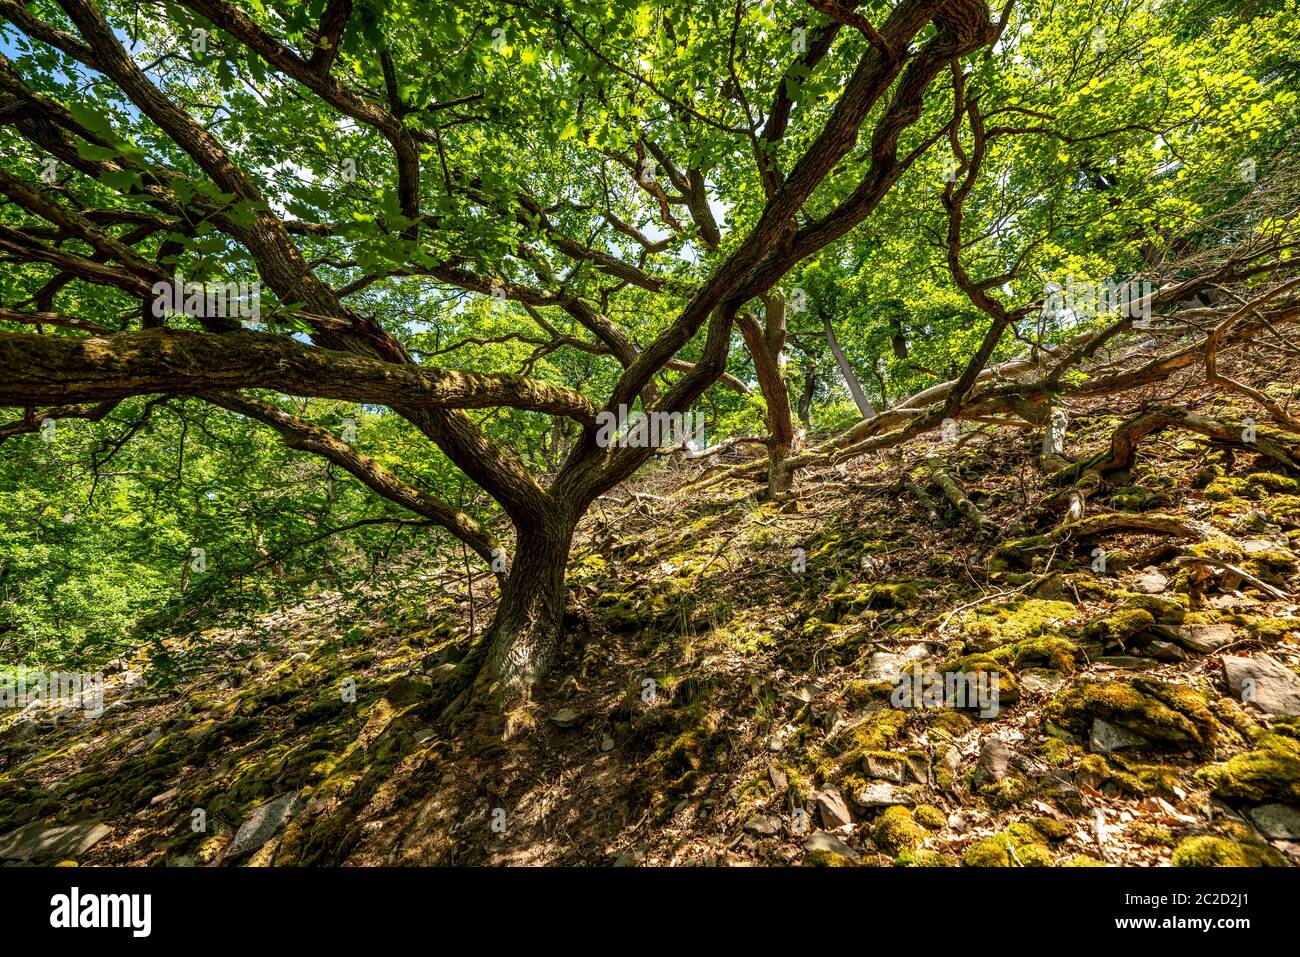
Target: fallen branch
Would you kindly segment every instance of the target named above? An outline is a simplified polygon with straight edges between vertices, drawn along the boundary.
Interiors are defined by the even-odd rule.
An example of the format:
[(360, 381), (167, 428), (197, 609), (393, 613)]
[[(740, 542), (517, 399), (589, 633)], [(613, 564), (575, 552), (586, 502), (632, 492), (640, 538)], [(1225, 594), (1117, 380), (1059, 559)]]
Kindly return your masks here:
[(1178, 565), (1197, 564), (1215, 566), (1238, 576), (1244, 581), (1280, 600), (1289, 600), (1291, 596), (1286, 592), (1265, 582), (1237, 566), (1222, 560), (1203, 556), (1182, 555), (1175, 559), (1174, 563)]

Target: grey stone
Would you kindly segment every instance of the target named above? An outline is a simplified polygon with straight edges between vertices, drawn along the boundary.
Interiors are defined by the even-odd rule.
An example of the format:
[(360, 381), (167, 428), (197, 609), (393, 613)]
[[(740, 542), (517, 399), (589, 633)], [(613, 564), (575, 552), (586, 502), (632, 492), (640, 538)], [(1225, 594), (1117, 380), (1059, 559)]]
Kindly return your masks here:
[(1141, 573), (1135, 580), (1132, 586), (1136, 591), (1146, 594), (1159, 594), (1166, 590), (1169, 582), (1168, 578), (1152, 565), (1143, 569)]
[(1180, 636), (1180, 627), (1172, 624), (1162, 622), (1153, 625), (1144, 630), (1143, 635), (1149, 638), (1165, 640), (1166, 641), (1178, 641)]
[(1209, 607), (1216, 610), (1239, 611), (1250, 611), (1256, 608), (1261, 602), (1247, 596), (1232, 594), (1216, 594), (1208, 597), (1207, 602)]
[(1300, 808), (1282, 804), (1270, 804), (1251, 809), (1248, 814), (1259, 831), (1272, 840), (1289, 840), (1300, 839)]
[(600, 747), (601, 752), (608, 752), (613, 750), (615, 746), (615, 742), (613, 738), (607, 736), (602, 739)]
[(1202, 654), (1210, 654), (1231, 643), (1235, 637), (1235, 630), (1230, 624), (1212, 624), (1210, 625), (1184, 625), (1179, 628), (1176, 640), (1188, 648)]
[(818, 686), (809, 682), (805, 682), (789, 692), (789, 696), (804, 703), (812, 702), (821, 692), (822, 689)]
[(573, 709), (569, 708), (563, 708), (553, 715), (551, 720), (561, 729), (567, 729), (575, 727), (582, 722), (581, 715)]
[(773, 764), (769, 764), (768, 769), (769, 779), (774, 788), (778, 791), (784, 791), (788, 786), (788, 775), (777, 765)]
[(895, 684), (901, 675), (903, 666), (908, 662), (902, 656), (885, 652), (877, 652), (871, 656), (863, 676), (865, 681), (873, 683), (885, 682)]
[(448, 662), (434, 665), (426, 669), (426, 673), (435, 685), (444, 683), (454, 675), (458, 667), (455, 663)]
[(841, 855), (854, 862), (860, 861), (861, 855), (835, 835), (824, 831), (817, 831), (810, 835), (804, 843), (803, 848), (805, 852), (825, 851)]
[(1027, 670), (1019, 676), (1021, 688), (1026, 691), (1036, 694), (1054, 694), (1064, 686), (1065, 681), (1058, 673), (1041, 670)]
[(948, 746), (942, 756), (942, 760), (954, 779), (961, 765), (961, 755), (959, 750), (954, 746)]
[(1274, 842), (1274, 846), (1294, 862), (1300, 862), (1300, 842), (1280, 840)]
[(65, 825), (49, 825), (37, 820), (0, 837), (0, 859), (21, 861), (25, 862), (74, 857), (83, 853), (111, 833), (112, 829), (102, 823), (86, 821)]
[(971, 784), (977, 789), (988, 783), (995, 783), (1000, 781), (1006, 776), (1011, 755), (1006, 743), (1000, 737), (992, 736), (984, 742)]
[(866, 808), (900, 805), (911, 805), (915, 803), (911, 795), (893, 785), (886, 783), (867, 785), (857, 796), (856, 800), (859, 805)]
[(772, 815), (757, 814), (753, 816), (744, 824), (743, 829), (750, 834), (761, 837), (770, 837), (780, 833), (781, 825), (780, 819)]
[(244, 820), (224, 855), (224, 860), (229, 861), (237, 860), (256, 851), (264, 845), (297, 813), (302, 803), (298, 793), (292, 792), (279, 796), (255, 808)]
[(1225, 675), (1232, 693), (1241, 700), (1250, 702), (1268, 713), (1296, 716), (1300, 716), (1300, 676), (1279, 661), (1267, 655), (1259, 655), (1254, 657), (1225, 656), (1223, 660)]
[(170, 801), (178, 795), (179, 791), (179, 787), (172, 787), (156, 795), (150, 799), (150, 806), (155, 806)]
[(1153, 659), (1127, 655), (1100, 656), (1096, 659), (1097, 663), (1126, 670), (1143, 670), (1155, 667), (1157, 663)]
[(838, 789), (833, 786), (829, 786), (821, 790), (814, 792), (813, 797), (817, 804), (823, 825), (826, 829), (833, 829), (853, 822), (846, 802)]
[(1094, 753), (1109, 753), (1120, 750), (1139, 748), (1151, 744), (1146, 738), (1097, 717), (1092, 724), (1089, 746)]
[(863, 760), (863, 770), (867, 777), (900, 785), (906, 782), (908, 774), (906, 761), (900, 758), (891, 759), (873, 755), (867, 755)]
[(1274, 542), (1262, 539), (1252, 539), (1241, 542), (1243, 550), (1246, 554), (1256, 554), (1269, 551), (1281, 551), (1285, 552), (1286, 550)]
[(929, 657), (929, 650), (926, 644), (922, 642), (918, 642), (911, 645), (903, 650), (903, 658), (907, 661), (912, 663), (923, 661)]
[(1147, 650), (1154, 659), (1162, 661), (1182, 661), (1187, 659), (1187, 652), (1177, 645), (1166, 641), (1157, 640), (1150, 643)]

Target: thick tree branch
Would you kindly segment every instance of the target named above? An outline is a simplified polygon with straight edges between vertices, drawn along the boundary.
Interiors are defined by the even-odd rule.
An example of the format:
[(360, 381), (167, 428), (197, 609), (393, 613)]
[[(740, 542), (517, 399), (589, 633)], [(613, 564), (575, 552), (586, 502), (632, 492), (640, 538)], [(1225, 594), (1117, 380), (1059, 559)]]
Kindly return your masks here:
[(8, 371), (0, 386), (0, 403), (11, 405), (56, 404), (115, 399), (150, 393), (180, 393), (247, 388), (267, 388), (298, 395), (344, 399), (418, 409), (459, 409), (504, 406), (568, 416), (586, 425), (594, 424), (595, 410), (585, 396), (518, 376), (476, 373), (381, 362), (360, 356), (308, 346), (288, 337), (250, 332), (218, 334), (153, 329), (104, 337), (45, 336), (25, 333), (0, 333), (0, 367)]

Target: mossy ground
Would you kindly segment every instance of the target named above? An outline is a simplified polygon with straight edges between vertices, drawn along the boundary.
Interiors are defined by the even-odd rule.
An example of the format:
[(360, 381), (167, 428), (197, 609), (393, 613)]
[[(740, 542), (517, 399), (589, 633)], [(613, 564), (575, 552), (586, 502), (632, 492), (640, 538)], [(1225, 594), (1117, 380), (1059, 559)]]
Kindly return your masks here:
[[(1229, 698), (1216, 656), (1153, 657), (1154, 642), (1174, 643), (1182, 627), (1231, 626), (1233, 653), (1300, 658), (1300, 619), (1263, 591), (1226, 588), (1214, 568), (1172, 561), (1178, 555), (1227, 559), (1277, 587), (1296, 591), (1300, 482), (1249, 455), (1183, 436), (1145, 444), (1130, 472), (1096, 484), (1089, 512), (1193, 517), (1209, 530), (1201, 542), (1122, 529), (1088, 537), (1059, 535), (1059, 488), (1037, 473), (1035, 434), (988, 425), (948, 455), (979, 506), (1007, 531), (1004, 540), (978, 544), (957, 513), (941, 507), (937, 522), (897, 483), (901, 461), (888, 453), (851, 460), (831, 481), (809, 478), (793, 502), (757, 502), (742, 482), (699, 488), (682, 466), (661, 465), (636, 480), (661, 505), (612, 498), (587, 518), (571, 556), (570, 593), (585, 613), (556, 671), (510, 723), (489, 712), (466, 713), (450, 728), (426, 707), (440, 680), (470, 650), (470, 596), (461, 585), (410, 595), (321, 596), (289, 611), (163, 648), (188, 669), (169, 686), (147, 686), (159, 670), (148, 648), (130, 666), (146, 678), (99, 721), (0, 718), (0, 834), (32, 820), (104, 819), (115, 831), (80, 860), (84, 864), (210, 863), (256, 804), (293, 790), (307, 807), (254, 860), (255, 864), (754, 863), (846, 866), (848, 857), (801, 847), (820, 823), (815, 792), (838, 787), (854, 818), (845, 838), (868, 866), (1093, 866), (1109, 864), (1287, 863), (1234, 815), (1258, 803), (1300, 803), (1300, 735), (1296, 725)], [(997, 709), (895, 706), (898, 673), (913, 668), (998, 676)], [(1123, 415), (1101, 408), (1076, 415), (1069, 441), (1080, 457), (1101, 453)], [(1141, 736), (1146, 745), (1110, 754), (1091, 753), (1090, 736), (1098, 719)], [(992, 738), (1003, 739), (1011, 759), (997, 776), (977, 769)], [(1159, 595), (1136, 590), (1140, 568), (1159, 566), (1171, 581)], [(492, 588), (484, 581), (472, 596), (476, 634), (491, 611)], [(1236, 422), (1244, 408), (1208, 397), (1202, 412)], [(743, 830), (756, 814), (779, 823), (769, 837)], [(207, 831), (191, 830), (192, 809), (207, 811)], [(897, 807), (859, 801), (885, 789)], [(1107, 550), (1106, 571), (1092, 571), (1095, 548)]]

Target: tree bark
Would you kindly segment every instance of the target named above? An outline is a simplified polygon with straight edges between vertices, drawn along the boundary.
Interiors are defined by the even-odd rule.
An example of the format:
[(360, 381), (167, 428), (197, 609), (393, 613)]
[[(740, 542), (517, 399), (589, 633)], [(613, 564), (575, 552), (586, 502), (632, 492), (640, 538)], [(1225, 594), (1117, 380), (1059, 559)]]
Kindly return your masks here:
[(558, 508), (539, 524), (519, 529), (516, 548), (496, 612), (484, 638), (486, 652), (476, 680), (475, 697), (490, 697), (506, 705), (528, 699), (540, 678), (546, 674), (558, 658), (562, 645), (564, 612), (566, 603), (565, 574), (568, 556), (577, 521), (574, 509)]
[(798, 403), (798, 416), (806, 434), (812, 432), (811, 409), (817, 387), (816, 366), (810, 359), (805, 367), (804, 374), (803, 390)]
[(1070, 464), (1064, 456), (1069, 417), (1065, 410), (1058, 407), (1052, 411), (1048, 419), (1043, 433), (1040, 456), (1040, 466), (1045, 472), (1050, 473), (1066, 467)]
[(860, 415), (866, 418), (874, 415), (875, 411), (867, 397), (856, 374), (839, 344), (829, 318), (824, 312), (819, 312), (825, 331), (828, 344), (836, 360), (839, 370), (851, 393)]
[(763, 327), (751, 316), (743, 314), (736, 318), (753, 361), (766, 407), (766, 423), (769, 434), (767, 445), (769, 455), (768, 490), (771, 496), (785, 495), (793, 485), (794, 474), (788, 463), (791, 453), (800, 449), (800, 435), (794, 424), (794, 417), (784, 375), (784, 350), (787, 338), (786, 304), (778, 295), (762, 296), (765, 314)]

